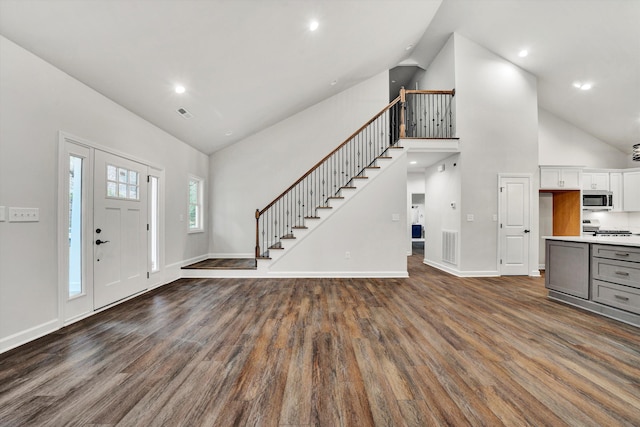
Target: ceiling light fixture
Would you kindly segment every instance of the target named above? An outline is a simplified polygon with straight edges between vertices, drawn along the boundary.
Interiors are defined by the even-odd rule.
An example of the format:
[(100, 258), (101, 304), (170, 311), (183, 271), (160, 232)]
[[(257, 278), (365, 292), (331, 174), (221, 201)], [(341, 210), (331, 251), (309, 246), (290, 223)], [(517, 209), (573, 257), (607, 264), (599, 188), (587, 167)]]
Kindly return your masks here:
[(413, 44), (409, 44), (405, 49), (406, 51), (407, 49), (407, 51), (412, 49), (414, 46)]
[(176, 85), (174, 89), (177, 94), (181, 94), (185, 93), (186, 90), (184, 86), (180, 85)]
[(635, 161), (640, 162), (640, 143), (633, 145), (633, 149), (632, 156), (633, 161)]
[(526, 50), (521, 50), (518, 54), (519, 57), (523, 58), (527, 56), (528, 56), (528, 51)]
[(319, 26), (319, 22), (315, 20), (314, 20), (310, 22), (309, 27), (310, 31), (315, 31), (317, 30)]
[(410, 161), (410, 164), (414, 165), (412, 164), (417, 164), (417, 161)]
[(582, 83), (578, 81), (577, 81), (573, 83), (573, 85), (574, 87), (581, 90), (588, 90), (592, 88), (592, 84), (590, 83)]
[(225, 132), (225, 136), (231, 136), (233, 132), (230, 130), (229, 130)]
[(331, 83), (332, 87), (333, 86), (337, 84), (337, 80), (333, 80)]

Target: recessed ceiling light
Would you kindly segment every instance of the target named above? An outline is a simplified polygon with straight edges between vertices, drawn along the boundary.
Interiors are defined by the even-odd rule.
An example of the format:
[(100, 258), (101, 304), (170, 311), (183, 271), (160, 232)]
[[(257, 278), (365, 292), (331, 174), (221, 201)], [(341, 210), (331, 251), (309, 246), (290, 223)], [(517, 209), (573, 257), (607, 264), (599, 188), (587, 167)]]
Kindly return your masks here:
[(417, 161), (410, 161), (410, 164), (417, 164)]
[(589, 90), (592, 88), (592, 84), (590, 83), (584, 83), (576, 81), (573, 84), (574, 87), (579, 89), (582, 90)]
[(176, 93), (181, 94), (185, 93), (186, 90), (184, 86), (180, 85), (176, 85), (174, 89)]
[(406, 51), (407, 49), (407, 51), (412, 49), (414, 46), (413, 44), (409, 44), (405, 49)]
[(518, 56), (523, 58), (527, 56), (528, 56), (528, 51), (526, 50), (521, 50), (518, 54)]
[(310, 22), (309, 27), (310, 31), (314, 31), (318, 29), (319, 25), (319, 22), (315, 20), (314, 20)]
[(337, 80), (334, 80), (330, 83), (332, 86), (337, 84)]
[(233, 133), (233, 131), (229, 130), (225, 132), (225, 136), (231, 136)]

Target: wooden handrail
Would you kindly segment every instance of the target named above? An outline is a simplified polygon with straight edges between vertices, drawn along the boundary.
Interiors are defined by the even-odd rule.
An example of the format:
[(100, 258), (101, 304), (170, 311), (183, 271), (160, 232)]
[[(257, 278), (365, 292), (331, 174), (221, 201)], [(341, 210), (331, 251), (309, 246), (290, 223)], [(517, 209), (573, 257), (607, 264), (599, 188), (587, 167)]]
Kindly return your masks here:
[(437, 90), (405, 90), (406, 95), (407, 94), (435, 94), (448, 95), (455, 96), (455, 89), (449, 91)]
[(260, 211), (256, 213), (257, 219), (280, 199), (301, 182), (329, 158), (343, 147), (363, 130), (396, 104), (400, 101), (400, 95), (388, 105), (352, 134), (342, 143), (336, 148), (317, 163), (302, 176), (264, 208)]

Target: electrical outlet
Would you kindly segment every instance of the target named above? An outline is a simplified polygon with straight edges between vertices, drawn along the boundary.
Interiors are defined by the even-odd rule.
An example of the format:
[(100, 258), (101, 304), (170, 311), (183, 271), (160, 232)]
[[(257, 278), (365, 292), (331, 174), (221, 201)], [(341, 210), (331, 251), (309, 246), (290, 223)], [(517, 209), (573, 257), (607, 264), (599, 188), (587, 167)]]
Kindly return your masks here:
[(39, 222), (39, 208), (31, 208), (9, 207), (9, 222)]

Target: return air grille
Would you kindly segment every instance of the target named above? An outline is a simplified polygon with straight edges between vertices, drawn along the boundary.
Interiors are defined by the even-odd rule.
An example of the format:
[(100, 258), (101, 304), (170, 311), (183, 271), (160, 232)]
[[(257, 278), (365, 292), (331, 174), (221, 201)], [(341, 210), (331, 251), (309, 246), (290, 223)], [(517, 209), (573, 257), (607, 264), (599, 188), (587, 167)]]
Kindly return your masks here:
[(442, 230), (442, 261), (455, 265), (457, 264), (457, 242), (458, 232), (456, 231)]
[(182, 117), (186, 119), (190, 119), (193, 118), (193, 114), (188, 111), (184, 108), (180, 107), (177, 111)]

